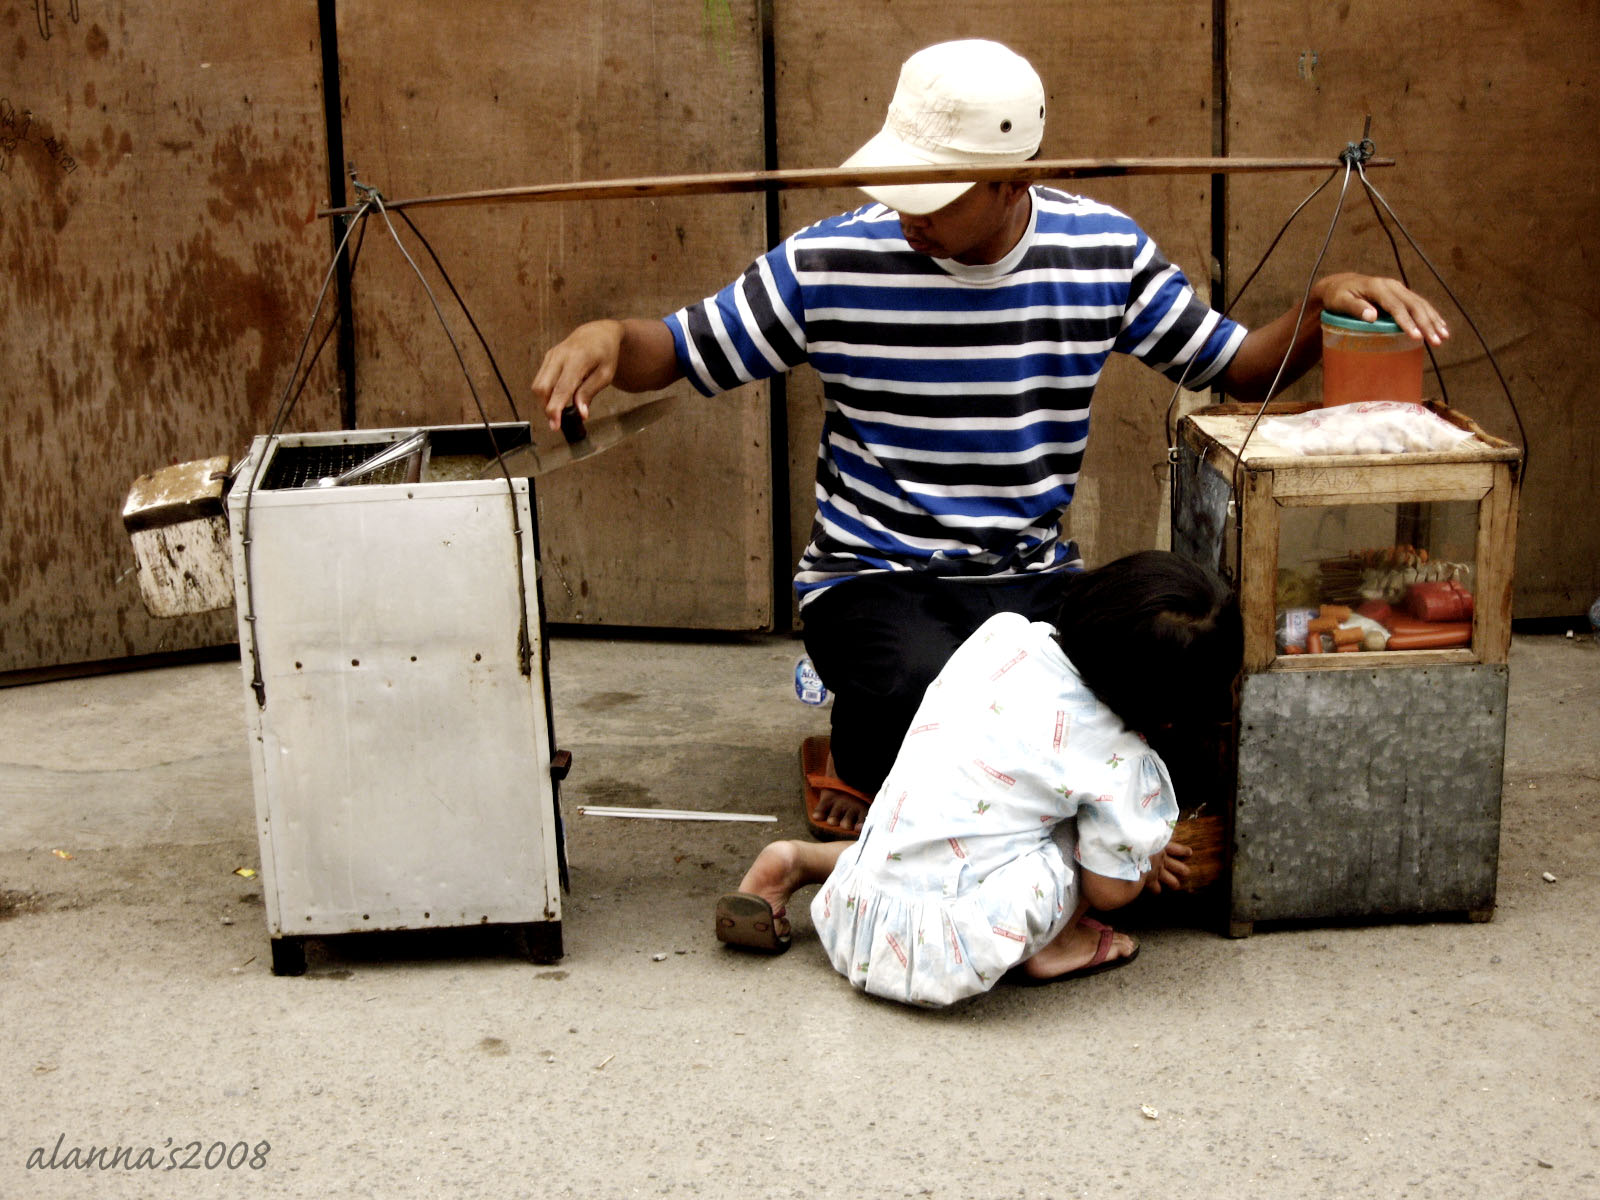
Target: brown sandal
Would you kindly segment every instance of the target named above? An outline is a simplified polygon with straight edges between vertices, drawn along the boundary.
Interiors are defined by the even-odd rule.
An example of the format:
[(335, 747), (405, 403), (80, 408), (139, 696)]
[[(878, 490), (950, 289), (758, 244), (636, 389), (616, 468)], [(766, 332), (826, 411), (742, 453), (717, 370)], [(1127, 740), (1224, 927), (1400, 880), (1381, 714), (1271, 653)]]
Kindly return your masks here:
[(774, 910), (766, 899), (751, 893), (733, 892), (723, 895), (717, 902), (715, 916), (717, 939), (727, 945), (774, 954), (785, 952), (792, 942), (785, 909)]

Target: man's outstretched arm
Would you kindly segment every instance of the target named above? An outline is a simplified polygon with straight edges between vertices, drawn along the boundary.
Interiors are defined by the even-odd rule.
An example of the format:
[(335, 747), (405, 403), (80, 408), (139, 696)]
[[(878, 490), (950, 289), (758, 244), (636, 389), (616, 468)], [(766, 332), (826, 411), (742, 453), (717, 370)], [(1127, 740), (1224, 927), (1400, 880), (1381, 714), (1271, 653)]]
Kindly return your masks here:
[(581, 325), (545, 354), (532, 383), (533, 397), (545, 412), (551, 429), (558, 429), (561, 413), (570, 404), (575, 404), (581, 416), (587, 419), (591, 400), (604, 388), (613, 385), (625, 391), (636, 392), (665, 388), (681, 377), (673, 336), (665, 322), (657, 319), (630, 318), (598, 320)]

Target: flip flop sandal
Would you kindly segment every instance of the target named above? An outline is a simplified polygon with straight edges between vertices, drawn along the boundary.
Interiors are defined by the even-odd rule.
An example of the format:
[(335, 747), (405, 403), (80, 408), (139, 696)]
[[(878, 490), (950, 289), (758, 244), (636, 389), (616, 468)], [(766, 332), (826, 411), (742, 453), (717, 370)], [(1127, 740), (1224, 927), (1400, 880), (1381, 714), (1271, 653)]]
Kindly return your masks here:
[(817, 841), (854, 840), (859, 838), (860, 828), (851, 829), (831, 821), (815, 819), (812, 815), (820, 801), (820, 794), (823, 789), (839, 791), (858, 799), (868, 806), (872, 803), (872, 797), (828, 774), (826, 768), (830, 752), (830, 739), (826, 734), (804, 738), (800, 750), (800, 762), (802, 775), (804, 812), (808, 828)]
[(1007, 972), (1004, 978), (1007, 982), (1020, 986), (1041, 986), (1083, 978), (1123, 967), (1133, 962), (1138, 956), (1140, 948), (1136, 940), (1131, 952), (1124, 956), (1108, 959), (1115, 931), (1111, 927), (1091, 918), (1085, 917), (1079, 921), (1080, 926), (1098, 932), (1099, 938), (1096, 950), (1089, 963), (1082, 967), (1056, 976), (1040, 978), (1029, 975), (1021, 964)]
[(787, 950), (791, 943), (790, 927), (785, 915), (785, 908), (774, 911), (767, 900), (751, 893), (734, 892), (723, 895), (718, 901), (715, 909), (716, 933), (719, 941), (731, 946), (773, 954), (777, 954)]

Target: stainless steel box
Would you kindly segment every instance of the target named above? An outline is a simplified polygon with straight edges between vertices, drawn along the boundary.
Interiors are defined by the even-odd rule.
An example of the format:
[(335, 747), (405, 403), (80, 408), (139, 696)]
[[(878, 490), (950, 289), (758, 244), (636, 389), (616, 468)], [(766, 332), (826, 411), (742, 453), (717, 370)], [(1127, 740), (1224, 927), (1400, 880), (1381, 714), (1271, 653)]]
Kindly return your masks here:
[[(275, 973), (304, 971), (303, 938), (365, 931), (489, 925), (512, 926), (541, 961), (559, 957), (563, 854), (543, 637), (535, 514), (529, 479), (476, 478), (488, 458), (488, 429), (468, 426), (257, 437), (228, 500), (265, 902)], [(421, 432), (420, 449), (389, 470), (333, 487), (323, 482)], [(528, 437), (523, 426), (495, 426), (500, 448)]]

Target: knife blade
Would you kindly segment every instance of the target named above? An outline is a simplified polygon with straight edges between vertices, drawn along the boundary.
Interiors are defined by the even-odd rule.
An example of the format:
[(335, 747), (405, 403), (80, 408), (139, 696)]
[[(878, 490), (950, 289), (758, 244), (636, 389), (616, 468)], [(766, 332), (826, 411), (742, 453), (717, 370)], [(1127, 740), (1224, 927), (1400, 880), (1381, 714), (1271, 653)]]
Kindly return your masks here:
[(664, 418), (677, 408), (681, 397), (668, 396), (645, 403), (623, 413), (582, 422), (576, 419), (576, 410), (563, 414), (562, 429), (556, 432), (535, 426), (530, 443), (507, 450), (496, 460), (491, 460), (481, 473), (482, 478), (497, 476), (504, 470), (515, 476), (528, 477), (541, 476), (604, 452)]

